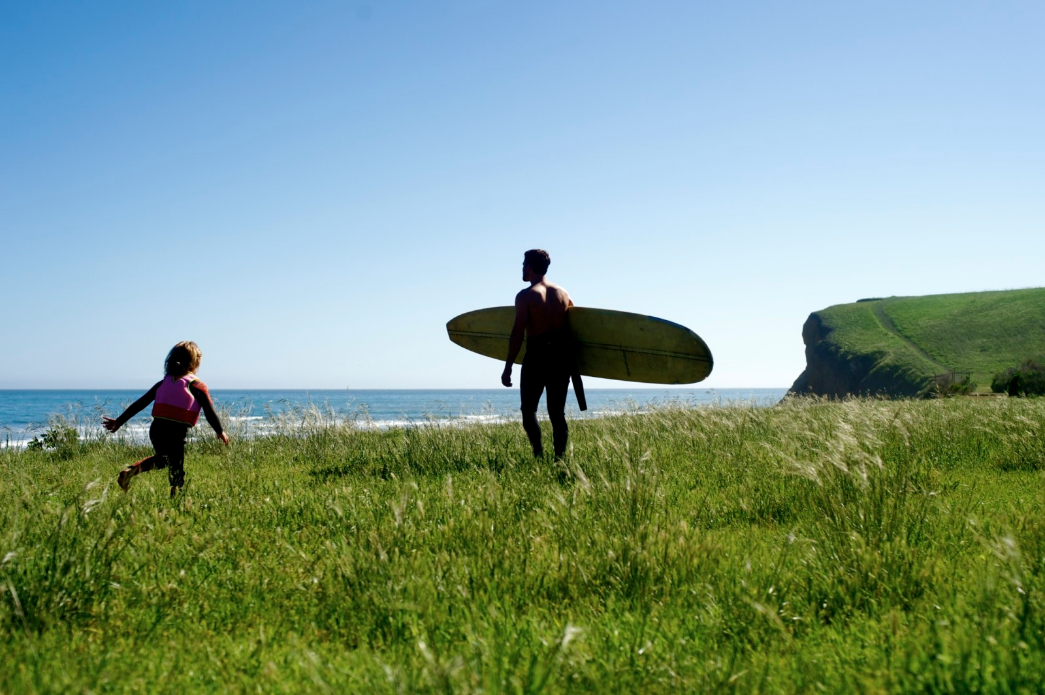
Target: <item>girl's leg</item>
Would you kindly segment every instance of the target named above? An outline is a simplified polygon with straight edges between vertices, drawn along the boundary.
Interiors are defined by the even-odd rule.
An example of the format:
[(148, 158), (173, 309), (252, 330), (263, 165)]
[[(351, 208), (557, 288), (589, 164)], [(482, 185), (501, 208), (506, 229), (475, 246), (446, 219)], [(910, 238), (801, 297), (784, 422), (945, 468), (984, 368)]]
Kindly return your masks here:
[(124, 491), (128, 491), (130, 480), (140, 473), (164, 467), (163, 459), (158, 455), (154, 454), (133, 464), (119, 473), (118, 478), (118, 484)]
[(184, 485), (185, 476), (184, 473), (184, 452), (185, 442), (183, 438), (180, 442), (167, 453), (169, 482), (171, 487), (171, 496), (173, 497)]
[(183, 424), (160, 419), (156, 419), (149, 433), (158, 455), (162, 457), (161, 466), (168, 468), (168, 473), (172, 497), (184, 486), (184, 463), (185, 441), (189, 426)]
[[(118, 479), (118, 483), (123, 490), (127, 491), (132, 478), (143, 472), (165, 468), (169, 467), (175, 457), (179, 457), (179, 467), (184, 450), (184, 438), (187, 428), (171, 423), (162, 420), (154, 419), (149, 432), (150, 439), (155, 451), (154, 455), (145, 458), (120, 472)], [(173, 448), (180, 453), (174, 455), (170, 453)]]

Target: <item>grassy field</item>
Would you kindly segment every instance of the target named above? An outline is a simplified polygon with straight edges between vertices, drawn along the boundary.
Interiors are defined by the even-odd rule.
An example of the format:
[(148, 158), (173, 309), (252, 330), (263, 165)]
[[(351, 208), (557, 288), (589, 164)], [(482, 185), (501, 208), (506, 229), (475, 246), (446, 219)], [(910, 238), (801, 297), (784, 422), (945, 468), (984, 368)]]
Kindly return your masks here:
[(819, 402), (801, 399), (776, 407), (664, 408), (654, 413), (575, 422), (567, 477), (550, 462), (533, 463), (519, 425), (360, 432), (314, 425), (309, 435), (191, 444), (185, 497), (170, 502), (164, 471), (139, 476), (126, 495), (113, 484), (117, 470), (148, 451), (119, 441), (94, 442), (62, 452), (0, 450), (0, 692), (714, 692), (1040, 692), (1045, 673), (1045, 398)]
[(980, 391), (989, 391), (992, 375), (1006, 368), (1019, 366), (1025, 359), (1045, 357), (1045, 288), (915, 297), (898, 297), (834, 306), (816, 313), (832, 331), (829, 337), (847, 355), (873, 355), (878, 369), (886, 369), (914, 382), (923, 382), (933, 375), (951, 371), (971, 373)]

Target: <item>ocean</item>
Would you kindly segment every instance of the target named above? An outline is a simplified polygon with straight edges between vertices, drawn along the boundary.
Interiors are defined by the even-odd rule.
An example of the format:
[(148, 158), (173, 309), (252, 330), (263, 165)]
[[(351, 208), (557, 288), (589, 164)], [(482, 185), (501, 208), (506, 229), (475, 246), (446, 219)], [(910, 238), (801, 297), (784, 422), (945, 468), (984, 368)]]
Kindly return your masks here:
[[(212, 396), (226, 428), (232, 436), (257, 436), (316, 423), (349, 423), (361, 428), (380, 428), (496, 422), (520, 420), (518, 388), (479, 390), (212, 390)], [(21, 447), (46, 429), (58, 416), (76, 427), (84, 438), (103, 437), (101, 416), (116, 417), (145, 390), (0, 390), (0, 446)], [(588, 410), (580, 413), (571, 389), (567, 407), (568, 418), (597, 417), (626, 412), (639, 412), (664, 405), (703, 406), (734, 405), (771, 406), (785, 396), (786, 388), (708, 389), (621, 388), (617, 389), (586, 389)], [(150, 420), (148, 407), (120, 431), (124, 437), (145, 440)], [(209, 434), (210, 429), (201, 419), (197, 434)], [(538, 415), (543, 415), (543, 398)]]

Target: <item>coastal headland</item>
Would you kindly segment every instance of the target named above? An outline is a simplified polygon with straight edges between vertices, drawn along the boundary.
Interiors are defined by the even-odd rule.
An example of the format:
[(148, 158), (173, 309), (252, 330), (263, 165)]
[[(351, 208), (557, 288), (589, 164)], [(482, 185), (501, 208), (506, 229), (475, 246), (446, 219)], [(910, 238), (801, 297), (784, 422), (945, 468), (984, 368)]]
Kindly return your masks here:
[(1045, 353), (1045, 288), (907, 297), (872, 298), (830, 307), (811, 313), (802, 329), (807, 365), (791, 387), (790, 394), (836, 397), (871, 395), (890, 397), (915, 397), (941, 385), (966, 384), (969, 391), (987, 392), (993, 375), (1030, 359), (1040, 359)]

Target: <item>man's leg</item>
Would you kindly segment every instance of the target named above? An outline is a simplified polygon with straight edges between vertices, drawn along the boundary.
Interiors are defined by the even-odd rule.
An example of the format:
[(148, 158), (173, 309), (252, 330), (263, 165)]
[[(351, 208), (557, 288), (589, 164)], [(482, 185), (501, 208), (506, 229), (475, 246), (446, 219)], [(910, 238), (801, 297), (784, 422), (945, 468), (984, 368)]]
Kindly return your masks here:
[(549, 416), (553, 429), (553, 435), (555, 458), (560, 460), (565, 455), (568, 439), (568, 427), (565, 415), (565, 411), (570, 375), (566, 369), (557, 370), (547, 384), (547, 405)]
[(520, 383), (521, 407), (523, 426), (528, 437), (535, 457), (540, 459), (543, 455), (542, 435), (536, 414), (539, 402), (544, 386), (540, 365), (529, 363), (525, 359), (521, 370)]

